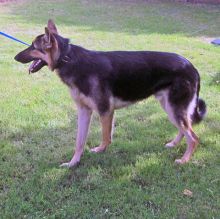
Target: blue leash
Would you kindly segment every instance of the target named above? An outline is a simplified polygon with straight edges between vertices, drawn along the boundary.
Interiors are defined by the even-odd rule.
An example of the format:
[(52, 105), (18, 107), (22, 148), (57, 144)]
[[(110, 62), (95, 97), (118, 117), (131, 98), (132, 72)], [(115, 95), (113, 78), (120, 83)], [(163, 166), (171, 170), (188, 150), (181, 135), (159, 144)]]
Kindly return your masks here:
[(24, 42), (9, 35), (5, 33), (1, 32), (0, 31), (0, 35), (2, 35), (8, 38), (21, 43), (25, 45), (29, 46), (31, 45)]

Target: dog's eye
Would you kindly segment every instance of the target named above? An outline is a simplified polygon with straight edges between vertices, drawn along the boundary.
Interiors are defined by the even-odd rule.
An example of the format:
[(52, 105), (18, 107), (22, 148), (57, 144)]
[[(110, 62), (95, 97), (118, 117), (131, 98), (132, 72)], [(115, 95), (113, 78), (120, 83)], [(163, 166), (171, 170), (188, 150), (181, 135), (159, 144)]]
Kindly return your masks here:
[(39, 48), (37, 48), (35, 47), (33, 42), (32, 41), (31, 47), (32, 49), (37, 50), (43, 53), (45, 53), (43, 49)]

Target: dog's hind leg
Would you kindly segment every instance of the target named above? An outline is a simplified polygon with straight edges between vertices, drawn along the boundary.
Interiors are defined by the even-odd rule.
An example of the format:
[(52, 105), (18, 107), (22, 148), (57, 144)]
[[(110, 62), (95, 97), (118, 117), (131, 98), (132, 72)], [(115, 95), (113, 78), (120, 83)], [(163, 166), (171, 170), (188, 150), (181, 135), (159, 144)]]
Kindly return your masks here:
[(184, 136), (184, 135), (180, 129), (176, 137), (171, 141), (166, 144), (165, 147), (170, 148), (174, 147), (181, 142), (181, 141)]
[[(169, 98), (169, 104), (172, 108), (172, 110), (176, 124), (175, 124), (178, 128), (181, 133), (186, 137), (187, 148), (184, 154), (181, 159), (176, 159), (174, 163), (183, 164), (189, 161), (192, 155), (195, 150), (198, 143), (198, 138), (194, 132), (193, 133), (192, 125), (193, 121), (192, 120), (192, 116), (196, 108), (197, 100), (196, 85), (194, 85), (188, 81), (181, 80), (177, 80), (176, 82), (171, 89), (169, 95), (168, 100)], [(178, 90), (179, 92), (176, 91)]]
[(197, 97), (195, 93), (191, 101), (190, 100), (186, 110), (177, 110), (175, 111), (178, 122), (179, 128), (186, 138), (187, 148), (184, 154), (181, 159), (176, 159), (175, 162), (179, 164), (181, 164), (185, 163), (189, 161), (198, 144), (199, 141), (197, 136), (194, 132), (192, 128), (192, 123), (193, 123), (192, 119), (191, 119), (196, 106), (196, 101)]
[(91, 151), (92, 152), (97, 153), (104, 152), (106, 149), (111, 143), (112, 139), (113, 121), (113, 117), (114, 113), (112, 112), (110, 112), (104, 115), (100, 116), (100, 120), (102, 129), (102, 140), (101, 144), (97, 147), (92, 148)]
[(167, 104), (168, 109), (168, 116), (170, 120), (179, 130), (179, 132), (175, 139), (174, 139), (165, 146), (168, 147), (173, 147), (179, 143), (184, 136), (186, 137), (187, 147), (186, 151), (182, 157), (181, 159), (176, 159), (174, 163), (183, 164), (189, 161), (192, 155), (195, 150), (198, 143), (198, 138), (192, 129), (192, 122), (190, 118), (190, 114), (185, 110), (179, 109), (177, 108), (172, 110), (171, 104)]
[(187, 146), (187, 148), (184, 154), (181, 159), (176, 159), (174, 163), (183, 164), (189, 161), (198, 144), (198, 138), (197, 136), (192, 129), (191, 122), (192, 121), (185, 119), (187, 118), (183, 118), (179, 120), (180, 127), (183, 133), (186, 138)]
[(168, 117), (171, 123), (178, 128), (179, 131), (177, 135), (172, 141), (168, 142), (165, 146), (166, 148), (170, 148), (174, 147), (181, 142), (181, 141), (184, 136), (184, 135), (178, 124), (177, 120), (176, 122), (175, 114), (174, 110), (170, 103), (167, 100), (165, 108), (168, 115)]
[(176, 120), (175, 117), (174, 113), (173, 108), (168, 100), (169, 89), (168, 91), (168, 89), (158, 92), (155, 96), (156, 98), (160, 103), (165, 112), (166, 112), (171, 123), (178, 128), (179, 131), (176, 137), (171, 141), (166, 144), (165, 147), (170, 148), (174, 147), (178, 144), (180, 143), (180, 142), (184, 136), (183, 132), (180, 130)]
[(77, 165), (80, 161), (81, 156), (83, 153), (84, 149), (84, 145), (85, 145), (90, 123), (92, 111), (88, 108), (84, 106), (78, 105), (77, 104), (78, 110), (78, 114), (77, 131), (76, 146), (74, 154), (70, 162), (61, 164), (61, 167), (69, 167), (69, 168)]

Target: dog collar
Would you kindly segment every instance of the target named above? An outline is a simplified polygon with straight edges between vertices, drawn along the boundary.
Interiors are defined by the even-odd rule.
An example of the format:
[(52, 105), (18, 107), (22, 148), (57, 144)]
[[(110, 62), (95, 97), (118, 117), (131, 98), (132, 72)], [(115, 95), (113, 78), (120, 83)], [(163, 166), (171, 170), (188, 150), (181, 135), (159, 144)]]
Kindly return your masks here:
[(57, 68), (61, 65), (63, 64), (61, 63), (70, 63), (72, 59), (70, 58), (69, 53), (71, 49), (71, 45), (69, 44), (68, 44), (66, 52), (62, 55), (62, 58), (59, 58), (57, 62), (56, 68)]

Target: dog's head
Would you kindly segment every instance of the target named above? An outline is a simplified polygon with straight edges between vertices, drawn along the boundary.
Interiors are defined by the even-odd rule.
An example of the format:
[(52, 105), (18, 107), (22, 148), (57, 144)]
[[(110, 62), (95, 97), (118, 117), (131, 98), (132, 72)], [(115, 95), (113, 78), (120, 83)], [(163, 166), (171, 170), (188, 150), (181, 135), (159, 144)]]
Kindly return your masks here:
[(57, 29), (53, 21), (49, 19), (47, 27), (45, 27), (45, 34), (44, 34), (37, 36), (30, 46), (26, 49), (22, 51), (15, 56), (15, 60), (22, 63), (27, 63), (32, 62), (32, 63), (29, 68), (29, 73), (33, 73), (39, 71), (43, 66), (48, 65), (49, 69), (53, 71), (60, 56), (60, 51), (58, 43), (58, 34)]

